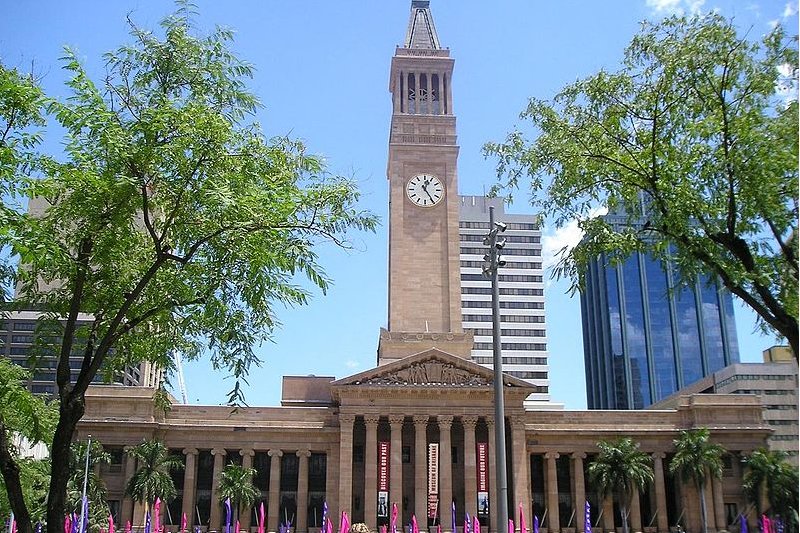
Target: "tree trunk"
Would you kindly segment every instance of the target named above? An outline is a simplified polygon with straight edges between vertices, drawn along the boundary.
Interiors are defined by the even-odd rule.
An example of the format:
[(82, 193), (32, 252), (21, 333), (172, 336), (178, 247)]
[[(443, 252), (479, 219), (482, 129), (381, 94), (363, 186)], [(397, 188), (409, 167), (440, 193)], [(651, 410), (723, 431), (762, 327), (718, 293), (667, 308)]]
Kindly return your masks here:
[(16, 529), (18, 533), (31, 533), (32, 529), (31, 518), (23, 496), (23, 489), (21, 484), (19, 467), (10, 452), (11, 446), (8, 440), (8, 432), (0, 416), (0, 468), (11, 508), (17, 525)]
[(704, 484), (700, 483), (698, 486), (700, 497), (701, 523), (703, 533), (707, 533), (707, 513), (706, 502), (705, 497)]
[(76, 427), (84, 412), (84, 398), (71, 398), (71, 394), (67, 394), (68, 400), (60, 405), (59, 414), (59, 421), (54, 435), (51, 453), (51, 475), (47, 505), (47, 533), (62, 533), (65, 513), (66, 490), (70, 473), (69, 468), (70, 448)]

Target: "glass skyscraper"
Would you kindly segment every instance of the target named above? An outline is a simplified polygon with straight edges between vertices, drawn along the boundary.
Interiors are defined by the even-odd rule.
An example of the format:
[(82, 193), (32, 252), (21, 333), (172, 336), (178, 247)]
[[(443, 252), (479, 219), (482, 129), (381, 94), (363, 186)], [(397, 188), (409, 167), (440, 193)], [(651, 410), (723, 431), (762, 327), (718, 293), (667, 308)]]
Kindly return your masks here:
[(693, 285), (681, 284), (671, 263), (666, 264), (646, 254), (636, 252), (619, 265), (612, 265), (605, 255), (598, 257), (588, 268), (585, 288), (581, 295), (581, 305), (588, 409), (641, 409), (670, 395), (679, 389), (721, 369), (730, 364), (740, 362), (734, 319), (732, 297), (713, 277), (701, 276)]

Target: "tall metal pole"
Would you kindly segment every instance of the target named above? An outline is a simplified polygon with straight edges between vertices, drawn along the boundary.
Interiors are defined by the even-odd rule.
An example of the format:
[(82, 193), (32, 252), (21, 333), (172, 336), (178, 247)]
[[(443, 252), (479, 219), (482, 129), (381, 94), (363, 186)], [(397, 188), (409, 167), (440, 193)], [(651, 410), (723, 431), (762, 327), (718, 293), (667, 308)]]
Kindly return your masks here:
[(87, 495), (88, 476), (91, 445), (91, 435), (88, 435), (88, 440), (86, 454), (85, 468), (81, 504), (81, 513), (80, 518), (79, 533), (85, 533), (85, 520), (89, 517), (86, 517), (87, 506), (84, 502), (86, 501)]
[(498, 257), (497, 238), (498, 228), (495, 224), (494, 215), (494, 207), (490, 205), (489, 210), (490, 238), (489, 239), (491, 267), (492, 303), (493, 357), (495, 410), (495, 462), (497, 486), (497, 530), (500, 532), (507, 528), (508, 520), (508, 494), (506, 464), (506, 452), (503, 379), (501, 350), (500, 327), (499, 291), (498, 282)]

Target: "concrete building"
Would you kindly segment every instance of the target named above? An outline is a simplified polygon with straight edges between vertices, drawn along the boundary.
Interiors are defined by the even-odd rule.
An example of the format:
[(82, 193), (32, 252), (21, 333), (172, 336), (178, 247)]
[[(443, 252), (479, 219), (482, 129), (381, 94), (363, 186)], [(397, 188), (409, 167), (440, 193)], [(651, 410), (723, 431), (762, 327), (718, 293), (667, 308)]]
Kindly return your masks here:
[[(586, 275), (585, 289), (581, 292), (581, 305), (587, 396), (587, 404), (590, 409), (641, 409), (726, 366), (740, 361), (731, 294), (715, 281), (703, 276), (690, 286), (679, 283), (673, 263), (664, 264), (650, 255), (637, 252), (615, 266), (608, 255), (601, 255), (590, 265)], [(618, 229), (632, 226), (627, 215), (611, 213), (604, 217), (609, 224)]]
[[(56, 359), (55, 352), (58, 348), (55, 339), (60, 339), (63, 333), (60, 329), (49, 335), (47, 330), (51, 327), (59, 328), (57, 323), (45, 323), (40, 320), (43, 314), (39, 311), (6, 311), (0, 323), (0, 355), (9, 358), (12, 362), (32, 370), (33, 374), (28, 387), (33, 392), (39, 394), (53, 395), (57, 393), (56, 378)], [(159, 387), (164, 372), (148, 362), (143, 362), (136, 366), (127, 368), (111, 377), (111, 382), (128, 386)], [(72, 371), (72, 379), (75, 380), (82, 363), (83, 356), (80, 352), (80, 342), (78, 338), (70, 358), (70, 367)], [(91, 317), (82, 313), (79, 317), (79, 325), (90, 323)], [(99, 373), (93, 383), (104, 383), (105, 376)]]
[(507, 241), (501, 255), (507, 263), (499, 272), (499, 283), (501, 318), (501, 346), (504, 372), (534, 385), (535, 391), (529, 397), (529, 401), (545, 402), (550, 401), (543, 273), (541, 254), (541, 231), (538, 216), (506, 213), (502, 199), (477, 196), (461, 196), (459, 231), (463, 327), (475, 335), (471, 360), (488, 368), (493, 368), (491, 296), (491, 280), (482, 274), (484, 262), (483, 257), (487, 251), (483, 241), (489, 231), (488, 212), (489, 205), (495, 207), (495, 219), (508, 225), (501, 237)]
[[(274, 531), (289, 518), (296, 533), (319, 532), (325, 501), (334, 524), (345, 510), (354, 522), (364, 522), (372, 532), (389, 523), (392, 506), (398, 506), (398, 528), (417, 518), (420, 531), (462, 532), (465, 513), (480, 520), (482, 533), (506, 532), (507, 524), (498, 522), (498, 493), (506, 494), (511, 516), (519, 523), (519, 507), (531, 525), (535, 513), (544, 532), (584, 533), (584, 502), (590, 501), (592, 524), (609, 532), (622, 525), (612, 497), (602, 498), (585, 474), (601, 440), (632, 436), (653, 459), (655, 480), (630, 506), (632, 531), (667, 533), (679, 523), (690, 532), (700, 530), (699, 498), (693, 488), (665, 475), (675, 439), (682, 430), (708, 426), (713, 439), (736, 455), (763, 446), (772, 429), (763, 422), (760, 403), (754, 396), (698, 395), (683, 398), (675, 408), (659, 411), (576, 411), (531, 409), (524, 400), (537, 391), (533, 385), (506, 373), (502, 379), (506, 416), (495, 420), (494, 371), (472, 361), (474, 334), (463, 327), (459, 240), (460, 206), (456, 167), (457, 146), (451, 77), (454, 63), (449, 50), (440, 45), (427, 0), (413, 0), (405, 42), (395, 50), (390, 72), (392, 112), (389, 146), (389, 289), (388, 326), (380, 331), (376, 367), (348, 377), (285, 377), (281, 406), (231, 408), (218, 406), (176, 405), (166, 412), (153, 405), (153, 389), (105, 386), (89, 387), (85, 416), (77, 427), (80, 439), (90, 434), (110, 451), (113, 463), (101, 471), (118, 525), (131, 520), (138, 532), (143, 525), (143, 507), (124, 495), (124, 487), (138, 467), (124, 449), (156, 437), (184, 461), (184, 470), (173, 474), (179, 496), (165, 507), (164, 524), (174, 533), (184, 513), (191, 527), (220, 531), (224, 515), (217, 487), (225, 463), (238, 463), (256, 469), (255, 482), (266, 510), (266, 530)], [(730, 477), (711, 482), (707, 494), (710, 532), (730, 529), (726, 509), (746, 509), (738, 460)], [(505, 427), (508, 486), (498, 487), (494, 426)], [(244, 509), (240, 516), (242, 530), (254, 532), (253, 509)]]
[(798, 368), (796, 360), (777, 362), (769, 360), (776, 354), (786, 354), (786, 346), (777, 346), (764, 351), (764, 363), (737, 363), (726, 367), (682, 389), (675, 394), (653, 405), (654, 408), (673, 408), (680, 400), (681, 396), (689, 394), (721, 394), (752, 395), (758, 397), (763, 409), (764, 420), (773, 430), (767, 441), (769, 450), (779, 450), (786, 453), (793, 464), (798, 465), (798, 443), (800, 436), (798, 421)]

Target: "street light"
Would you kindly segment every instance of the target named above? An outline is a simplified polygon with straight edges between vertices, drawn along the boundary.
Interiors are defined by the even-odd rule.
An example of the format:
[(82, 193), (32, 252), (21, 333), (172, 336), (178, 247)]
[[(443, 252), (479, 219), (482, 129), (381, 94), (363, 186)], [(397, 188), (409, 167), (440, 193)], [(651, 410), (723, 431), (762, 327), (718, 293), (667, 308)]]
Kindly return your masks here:
[(508, 495), (506, 465), (506, 452), (503, 379), (500, 334), (500, 318), (498, 276), (497, 269), (507, 263), (500, 256), (500, 252), (506, 244), (506, 239), (498, 239), (498, 234), (504, 232), (508, 226), (502, 222), (494, 222), (494, 206), (489, 206), (489, 219), (490, 231), (484, 240), (484, 244), (488, 247), (488, 252), (484, 257), (483, 274), (491, 278), (492, 294), (493, 365), (494, 373), (495, 421), (495, 462), (497, 485), (497, 527), (500, 532), (508, 523)]

